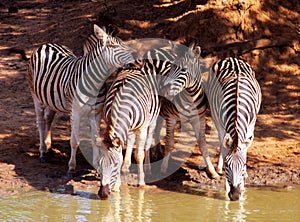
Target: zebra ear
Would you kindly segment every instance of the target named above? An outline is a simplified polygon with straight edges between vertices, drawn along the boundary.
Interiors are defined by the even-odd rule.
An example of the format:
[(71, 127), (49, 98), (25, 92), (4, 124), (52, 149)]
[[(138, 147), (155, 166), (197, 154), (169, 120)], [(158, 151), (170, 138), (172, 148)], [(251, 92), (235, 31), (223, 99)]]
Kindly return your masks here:
[(201, 54), (201, 47), (199, 46), (195, 46), (193, 51), (195, 56), (195, 58), (196, 56), (198, 60), (199, 59)]
[(109, 35), (105, 32), (106, 31), (100, 28), (100, 27), (95, 24), (94, 25), (94, 33), (98, 39), (102, 41), (104, 46), (105, 44), (106, 46), (106, 44), (108, 40)]
[(191, 47), (189, 48), (190, 56), (192, 60), (197, 60), (199, 59), (201, 54), (201, 50), (200, 46), (195, 46), (193, 45), (192, 49)]
[(229, 135), (231, 134), (226, 133), (225, 137), (224, 135), (223, 143), (223, 147), (227, 148), (228, 150), (232, 145), (233, 141), (231, 136)]
[(176, 46), (173, 41), (169, 40), (168, 42), (171, 49), (172, 50), (176, 51), (174, 50), (176, 50)]
[(185, 52), (184, 50), (186, 47), (184, 46), (183, 48), (182, 45), (178, 44), (177, 44), (173, 41), (169, 41), (169, 44), (172, 51), (176, 53), (175, 54), (179, 57), (183, 56)]
[(189, 46), (188, 51), (188, 55), (191, 61), (192, 60), (194, 62), (200, 58), (201, 50), (200, 46), (195, 45), (195, 44), (193, 41)]

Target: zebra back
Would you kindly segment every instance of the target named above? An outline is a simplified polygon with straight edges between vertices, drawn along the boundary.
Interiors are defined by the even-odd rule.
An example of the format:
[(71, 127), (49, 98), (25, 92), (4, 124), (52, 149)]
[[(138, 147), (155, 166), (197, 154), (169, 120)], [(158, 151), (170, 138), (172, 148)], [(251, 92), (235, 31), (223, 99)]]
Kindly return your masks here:
[[(43, 45), (34, 51), (31, 57), (29, 62), (29, 66), (27, 74), (29, 85), (34, 97), (35, 97), (45, 105), (49, 107), (54, 110), (62, 112), (69, 112), (70, 110), (69, 102), (68, 97), (68, 90), (69, 82), (75, 75), (75, 73), (71, 72), (72, 67), (76, 62), (76, 57), (72, 51), (68, 47), (57, 44), (48, 43)], [(56, 91), (58, 94), (57, 96), (55, 93)], [(66, 73), (69, 71), (68, 76)]]
[(261, 102), (261, 92), (260, 87), (255, 77), (255, 74), (248, 63), (236, 58), (227, 58), (218, 61), (213, 65), (207, 83), (203, 83), (206, 92), (209, 98), (213, 118), (224, 131), (230, 135), (233, 141), (233, 148), (234, 150), (238, 149), (240, 143), (247, 143), (247, 148), (249, 147), (253, 139), (253, 135), (254, 127)]
[(110, 147), (115, 145), (111, 144), (118, 138), (117, 146), (121, 145), (123, 146), (127, 139), (129, 132), (139, 129), (152, 123), (158, 115), (160, 108), (158, 94), (158, 84), (155, 75), (146, 75), (139, 70), (122, 70), (108, 91), (104, 111), (108, 126), (106, 134), (106, 142)]

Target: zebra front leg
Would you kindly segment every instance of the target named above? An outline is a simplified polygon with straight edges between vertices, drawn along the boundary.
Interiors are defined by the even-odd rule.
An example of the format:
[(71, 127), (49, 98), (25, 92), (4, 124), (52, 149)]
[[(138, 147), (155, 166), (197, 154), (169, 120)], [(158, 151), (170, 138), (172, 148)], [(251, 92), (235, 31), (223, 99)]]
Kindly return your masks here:
[(217, 169), (217, 173), (220, 175), (224, 174), (223, 173), (223, 158), (221, 153), (220, 152), (219, 157)]
[(68, 175), (68, 178), (72, 178), (74, 175), (76, 167), (76, 155), (79, 144), (79, 131), (80, 121), (80, 117), (78, 113), (74, 111), (72, 111), (71, 120), (71, 140), (70, 138), (71, 153), (69, 162), (68, 166), (69, 166), (67, 177)]
[(131, 160), (132, 152), (136, 137), (135, 133), (131, 132), (130, 131), (127, 139), (127, 143), (125, 155), (122, 168), (122, 173), (124, 174), (128, 174), (130, 172), (129, 169), (131, 164)]
[[(205, 133), (206, 126), (205, 117), (204, 118), (203, 116), (198, 119), (196, 119), (191, 122), (196, 136), (197, 138), (198, 145), (202, 154), (202, 156), (204, 159), (206, 165), (207, 173), (214, 179), (219, 178), (219, 174), (216, 172), (214, 167), (209, 156), (209, 155), (206, 142)], [(201, 166), (198, 167), (201, 168)]]
[(169, 160), (171, 152), (174, 148), (174, 136), (176, 121), (177, 123), (176, 119), (171, 118), (167, 118), (166, 121), (166, 143), (164, 153), (164, 157), (162, 161), (161, 168), (161, 173), (166, 174), (167, 172)]
[(138, 169), (138, 186), (145, 186), (145, 176), (143, 166), (143, 164), (145, 156), (145, 145), (147, 134), (147, 128), (143, 128), (136, 134), (138, 134), (136, 142), (137, 146), (136, 150), (135, 151), (135, 158), (137, 163)]

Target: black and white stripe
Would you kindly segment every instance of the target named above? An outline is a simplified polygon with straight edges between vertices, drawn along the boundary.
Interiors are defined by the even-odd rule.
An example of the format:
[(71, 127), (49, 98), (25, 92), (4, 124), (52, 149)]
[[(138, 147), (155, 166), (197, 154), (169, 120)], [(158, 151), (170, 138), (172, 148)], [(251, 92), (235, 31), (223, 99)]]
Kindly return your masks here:
[(122, 74), (126, 74), (125, 78), (117, 78), (108, 92), (109, 97), (106, 101), (105, 106), (106, 107), (105, 114), (107, 125), (107, 134), (108, 146), (116, 148), (123, 148), (125, 143), (127, 143), (126, 150), (126, 154), (123, 167), (123, 172), (129, 172), (129, 167), (131, 163), (131, 155), (134, 143), (136, 142), (137, 148), (135, 153), (135, 157), (138, 167), (138, 185), (142, 186), (145, 185), (143, 165), (146, 150), (146, 163), (150, 163), (148, 152), (151, 145), (152, 144), (146, 141), (152, 141), (153, 128), (155, 125), (156, 119), (159, 113), (160, 106), (157, 88), (157, 78), (153, 75), (146, 75), (142, 72), (138, 71), (134, 72), (124, 70)]
[[(174, 46), (177, 56), (177, 58), (172, 66), (171, 70), (164, 82), (165, 88), (164, 95), (172, 101), (172, 102), (163, 103), (166, 105), (161, 110), (161, 114), (167, 119), (167, 125), (174, 125), (174, 119), (176, 120), (187, 121), (191, 123), (196, 136), (198, 145), (200, 149), (206, 165), (207, 171), (212, 178), (218, 178), (219, 176), (215, 170), (209, 156), (206, 143), (205, 134), (205, 129), (206, 125), (205, 118), (205, 114), (207, 107), (207, 99), (201, 84), (201, 68), (203, 64), (197, 62), (200, 55), (200, 48), (192, 45), (189, 48), (185, 47), (178, 48)], [(167, 139), (166, 148), (167, 146), (166, 153), (170, 153), (169, 149), (174, 147), (174, 131), (169, 131), (167, 127), (166, 135)], [(187, 75), (188, 74), (183, 75), (182, 73), (187, 71), (186, 63), (190, 63), (194, 65), (193, 69), (199, 70), (199, 73), (196, 77)], [(162, 168), (162, 171), (166, 172), (166, 168)], [(185, 90), (182, 91), (184, 86)]]
[[(93, 47), (83, 57), (76, 57), (67, 47), (56, 44), (47, 43), (43, 45), (33, 52), (30, 60), (28, 72), (28, 80), (34, 101), (37, 118), (37, 124), (40, 136), (40, 157), (43, 162), (45, 155), (51, 146), (51, 132), (50, 127), (56, 111), (67, 113), (71, 113), (71, 157), (69, 163), (69, 172), (74, 171), (76, 166), (76, 153), (79, 143), (79, 125), (81, 117), (87, 115), (89, 119), (90, 123), (93, 147), (97, 136), (98, 114), (95, 110), (99, 110), (98, 94), (99, 90), (108, 76), (117, 68), (134, 61), (133, 54), (133, 50), (123, 43), (120, 39), (114, 38), (109, 35), (95, 24), (94, 29), (95, 34), (100, 41)], [(95, 153), (93, 163), (96, 164), (97, 152), (94, 148)]]
[[(205, 77), (202, 84), (205, 92), (208, 98), (213, 120), (218, 132), (220, 142), (221, 152), (218, 168), (221, 172), (224, 158), (226, 173), (226, 189), (231, 200), (236, 200), (240, 198), (241, 191), (244, 185), (244, 176), (246, 172), (246, 162), (247, 150), (250, 146), (253, 140), (255, 123), (261, 102), (261, 90), (254, 73), (249, 64), (237, 58), (227, 58), (218, 61), (213, 66), (211, 70), (206, 70), (202, 73)], [(191, 52), (187, 52), (183, 57), (178, 59), (183, 63), (180, 68), (174, 69), (170, 72), (170, 79), (167, 83), (171, 89), (170, 94), (174, 96), (183, 89), (188, 87), (189, 81), (183, 81), (183, 79), (199, 78), (201, 72), (200, 61), (190, 59), (186, 59)]]
[(131, 163), (131, 156), (133, 147), (136, 142), (137, 149), (135, 153), (135, 157), (138, 167), (138, 185), (145, 186), (145, 174), (143, 168), (144, 159), (146, 164), (145, 169), (146, 173), (151, 173), (149, 150), (152, 143), (153, 133), (156, 124), (156, 120), (160, 110), (160, 98), (159, 100), (161, 75), (165, 75), (170, 70), (170, 59), (174, 57), (171, 51), (165, 48), (149, 50), (144, 57), (145, 58), (137, 68), (123, 69), (118, 75), (107, 94), (105, 105), (105, 119), (107, 123), (107, 130), (105, 143), (110, 147), (116, 148), (123, 147), (126, 142), (126, 152), (122, 169), (124, 173), (129, 172), (129, 167)]
[[(212, 118), (218, 130), (222, 156), (225, 164), (227, 191), (230, 199), (235, 200), (239, 199), (241, 191), (244, 187), (244, 176), (246, 173), (246, 167), (247, 149), (251, 146), (254, 136), (254, 129), (261, 102), (261, 89), (255, 77), (255, 74), (249, 64), (239, 58), (231, 58), (222, 59), (216, 62), (212, 67), (207, 82), (203, 84), (209, 100), (212, 114)], [(222, 169), (222, 160), (217, 168)]]

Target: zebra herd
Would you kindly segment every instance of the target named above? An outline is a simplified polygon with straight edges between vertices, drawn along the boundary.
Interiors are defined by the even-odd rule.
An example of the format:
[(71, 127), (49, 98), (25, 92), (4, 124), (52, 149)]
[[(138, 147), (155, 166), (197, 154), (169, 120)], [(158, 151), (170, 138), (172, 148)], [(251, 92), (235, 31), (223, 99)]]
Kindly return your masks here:
[[(56, 44), (44, 44), (34, 51), (30, 59), (28, 71), (28, 80), (34, 102), (40, 141), (40, 162), (46, 162), (45, 155), (51, 147), (51, 124), (56, 112), (71, 113), (71, 137), (70, 141), (71, 151), (68, 174), (72, 174), (76, 167), (76, 153), (80, 141), (79, 134), (81, 121), (87, 121), (89, 126), (93, 157), (92, 164), (98, 172), (100, 179), (100, 186), (99, 195), (102, 200), (108, 198), (112, 190), (118, 191), (121, 182), (120, 174), (129, 172), (132, 152), (135, 144), (136, 148), (134, 154), (138, 168), (138, 185), (145, 186), (145, 174), (151, 174), (150, 153), (153, 137), (158, 144), (161, 122), (156, 120), (160, 114), (166, 121), (166, 142), (165, 157), (161, 165), (161, 172), (166, 174), (171, 150), (174, 148), (174, 130), (176, 121), (183, 119), (190, 122), (195, 132), (196, 138), (208, 171), (212, 178), (218, 178), (225, 163), (226, 181), (226, 190), (231, 200), (238, 200), (244, 187), (244, 179), (246, 175), (246, 160), (247, 150), (253, 139), (254, 128), (261, 101), (261, 92), (253, 71), (248, 63), (236, 58), (227, 58), (219, 60), (210, 68), (206, 68), (200, 58), (200, 47), (192, 45), (186, 47), (170, 42), (169, 46), (159, 47), (148, 50), (143, 54), (126, 42), (112, 36), (94, 24), (94, 33), (86, 41), (83, 47), (84, 54), (78, 58), (68, 47)], [(220, 154), (217, 173), (210, 159), (205, 140), (205, 112), (209, 104), (213, 120), (218, 132), (220, 143)], [(101, 141), (99, 131), (101, 119), (105, 121), (107, 126)], [(107, 79), (113, 75), (113, 81), (108, 83)], [(127, 149), (123, 159), (122, 149)]]

